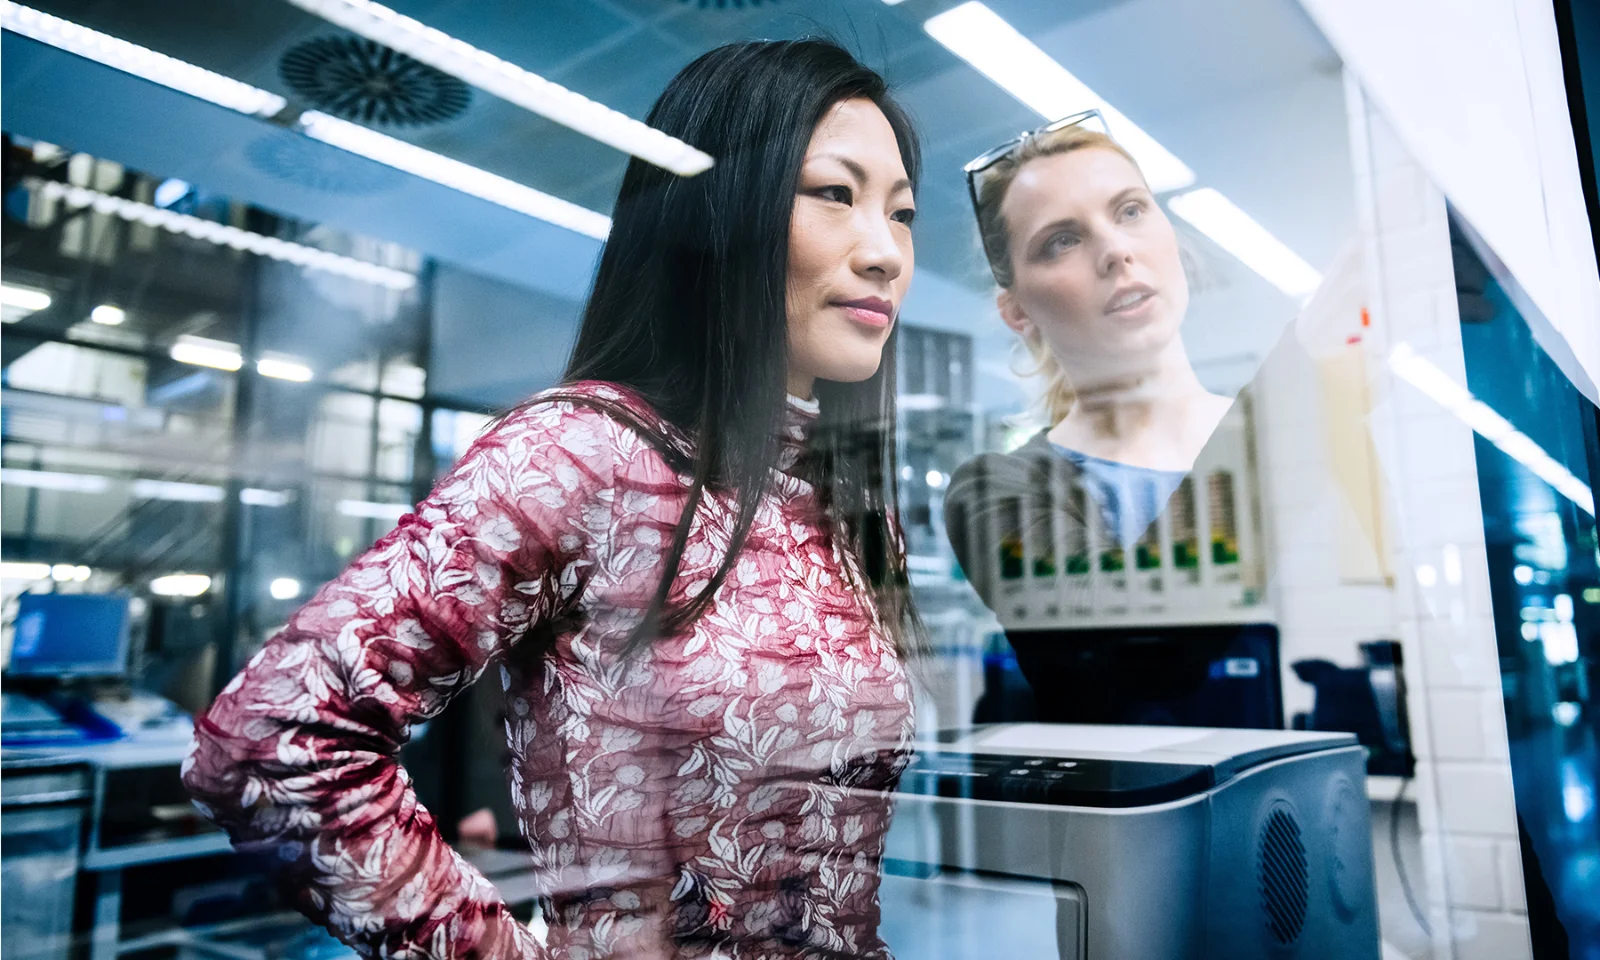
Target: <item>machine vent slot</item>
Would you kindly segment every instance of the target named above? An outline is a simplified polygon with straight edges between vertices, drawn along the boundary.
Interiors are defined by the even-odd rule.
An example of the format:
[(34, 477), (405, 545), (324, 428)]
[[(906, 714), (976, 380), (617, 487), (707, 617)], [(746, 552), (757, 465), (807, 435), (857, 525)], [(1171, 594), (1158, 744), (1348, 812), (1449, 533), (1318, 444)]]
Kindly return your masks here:
[(285, 52), (278, 67), (283, 81), (299, 96), (318, 109), (344, 119), (375, 126), (416, 127), (446, 122), (463, 114), (471, 103), (471, 88), (457, 78), (395, 50), (363, 38), (334, 36), (309, 39)]
[(1258, 885), (1268, 931), (1277, 944), (1285, 946), (1294, 943), (1302, 932), (1308, 907), (1308, 869), (1306, 852), (1297, 820), (1289, 807), (1281, 802), (1271, 810), (1261, 831), (1258, 855)]

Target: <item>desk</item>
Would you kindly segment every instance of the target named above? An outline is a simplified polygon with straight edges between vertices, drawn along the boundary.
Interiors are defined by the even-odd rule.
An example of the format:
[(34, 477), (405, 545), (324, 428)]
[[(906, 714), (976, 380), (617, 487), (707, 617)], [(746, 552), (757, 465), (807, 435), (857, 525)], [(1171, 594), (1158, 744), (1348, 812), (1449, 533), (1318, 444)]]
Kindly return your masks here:
[[(89, 960), (113, 960), (129, 946), (121, 940), (122, 870), (130, 866), (215, 855), (231, 849), (227, 836), (198, 816), (183, 793), (177, 774), (192, 738), (192, 726), (186, 718), (152, 729), (144, 729), (120, 740), (75, 744), (55, 744), (0, 749), (0, 765), (22, 765), (44, 761), (85, 764), (89, 769), (91, 790), (88, 837), (80, 864), (90, 877), (95, 903)], [(122, 810), (112, 797), (111, 782), (130, 775), (138, 782), (137, 771), (151, 771), (141, 786), (154, 786), (173, 796), (161, 796), (160, 810), (151, 809), (147, 825), (119, 821)]]

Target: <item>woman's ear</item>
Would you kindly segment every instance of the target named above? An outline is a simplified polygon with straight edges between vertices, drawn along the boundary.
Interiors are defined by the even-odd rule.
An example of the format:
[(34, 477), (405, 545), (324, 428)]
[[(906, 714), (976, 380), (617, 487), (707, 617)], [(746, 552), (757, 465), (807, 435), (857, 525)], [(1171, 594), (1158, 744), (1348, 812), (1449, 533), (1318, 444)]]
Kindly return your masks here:
[(1018, 300), (1010, 290), (1002, 289), (997, 296), (997, 306), (1003, 322), (1012, 330), (1026, 339), (1032, 338), (1038, 331)]

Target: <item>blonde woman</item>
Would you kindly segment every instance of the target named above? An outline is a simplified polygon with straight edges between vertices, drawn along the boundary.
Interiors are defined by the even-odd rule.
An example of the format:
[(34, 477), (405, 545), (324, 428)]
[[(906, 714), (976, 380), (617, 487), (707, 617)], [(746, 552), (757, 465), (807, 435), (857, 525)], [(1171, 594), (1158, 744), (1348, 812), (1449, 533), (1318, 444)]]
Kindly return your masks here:
[(1052, 123), (999, 146), (967, 164), (966, 173), (986, 257), (1000, 289), (997, 298), (1001, 319), (1020, 336), (1045, 387), (1042, 404), (1049, 425), (1012, 454), (983, 454), (956, 471), (945, 505), (957, 554), (970, 573), (969, 546), (960, 535), (966, 514), (1005, 499), (1042, 495), (1039, 476), (1064, 470), (1092, 494), (1104, 528), (1126, 550), (1154, 521), (1229, 408), (1232, 399), (1209, 392), (1197, 378), (1179, 334), (1189, 303), (1189, 290), (1176, 233), (1131, 155), (1104, 132), (1098, 113), (1091, 111)]

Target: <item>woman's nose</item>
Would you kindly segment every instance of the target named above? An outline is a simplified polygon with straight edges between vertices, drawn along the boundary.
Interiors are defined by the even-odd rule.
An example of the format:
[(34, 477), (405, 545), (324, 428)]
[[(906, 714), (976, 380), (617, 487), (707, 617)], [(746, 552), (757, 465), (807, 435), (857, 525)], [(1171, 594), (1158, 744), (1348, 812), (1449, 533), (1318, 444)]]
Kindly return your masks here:
[(1131, 264), (1133, 257), (1133, 247), (1129, 240), (1118, 231), (1110, 231), (1102, 235), (1104, 239), (1099, 258), (1100, 271), (1102, 275), (1109, 275), (1115, 270)]
[(905, 267), (905, 254), (894, 237), (888, 217), (864, 216), (854, 252), (854, 267), (856, 272), (862, 274), (881, 274), (883, 278), (891, 281), (897, 278)]

